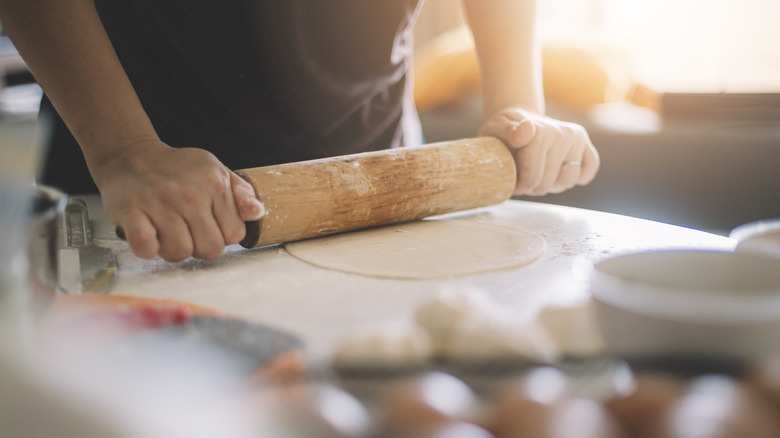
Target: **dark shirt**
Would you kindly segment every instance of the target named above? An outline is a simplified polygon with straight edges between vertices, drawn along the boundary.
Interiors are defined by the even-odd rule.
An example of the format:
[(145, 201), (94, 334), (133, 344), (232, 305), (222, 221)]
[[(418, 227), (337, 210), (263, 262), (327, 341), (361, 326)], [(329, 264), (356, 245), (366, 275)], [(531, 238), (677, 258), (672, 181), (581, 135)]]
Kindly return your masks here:
[[(231, 170), (395, 147), (404, 143), (404, 120), (414, 116), (407, 87), (407, 73), (412, 55), (411, 27), (420, 5), (417, 0), (95, 0), (96, 6), (110, 39), (144, 107), (162, 140), (173, 147), (200, 147), (211, 151)], [(43, 182), (71, 192), (95, 192), (79, 149), (59, 120), (54, 129)], [(42, 102), (42, 113), (49, 116), (53, 111), (47, 101)]]

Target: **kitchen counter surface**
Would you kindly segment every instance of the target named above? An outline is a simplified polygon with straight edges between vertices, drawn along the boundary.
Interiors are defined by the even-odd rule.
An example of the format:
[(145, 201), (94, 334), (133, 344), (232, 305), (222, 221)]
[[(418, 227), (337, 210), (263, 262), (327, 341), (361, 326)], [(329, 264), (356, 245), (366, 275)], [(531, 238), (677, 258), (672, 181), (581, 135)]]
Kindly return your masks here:
[(448, 215), (462, 219), (507, 225), (538, 233), (547, 240), (546, 253), (528, 266), (508, 270), (443, 280), (398, 280), (374, 278), (326, 270), (312, 266), (290, 256), (282, 245), (248, 250), (236, 245), (230, 246), (220, 258), (210, 262), (192, 259), (173, 264), (160, 259), (142, 260), (135, 257), (127, 244), (115, 237), (113, 225), (105, 218), (98, 196), (83, 197), (89, 205), (95, 243), (112, 249), (117, 257), (119, 269), (117, 283), (111, 294), (143, 296), (180, 300), (213, 307), (241, 317), (289, 331), (303, 338), (310, 360), (326, 359), (340, 338), (361, 325), (380, 321), (412, 318), (416, 306), (446, 285), (471, 285), (485, 290), (497, 301), (513, 309), (520, 315), (529, 315), (548, 305), (568, 305), (588, 297), (584, 273), (592, 262), (622, 254), (649, 250), (681, 248), (732, 251), (736, 243), (733, 239), (709, 233), (630, 217), (581, 209), (526, 201), (508, 201), (500, 205)]

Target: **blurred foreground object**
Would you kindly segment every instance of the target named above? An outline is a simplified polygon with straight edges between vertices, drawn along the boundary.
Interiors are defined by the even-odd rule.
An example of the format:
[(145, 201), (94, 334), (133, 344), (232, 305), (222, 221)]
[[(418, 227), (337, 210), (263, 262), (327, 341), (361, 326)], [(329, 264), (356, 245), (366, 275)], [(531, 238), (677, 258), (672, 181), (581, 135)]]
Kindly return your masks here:
[(28, 264), (26, 259), (28, 223), (32, 206), (32, 192), (31, 188), (42, 153), (34, 139), (37, 127), (36, 122), (26, 121), (16, 122), (0, 119), (0, 203), (3, 207), (0, 211), (0, 284), (0, 323), (5, 326), (0, 331), (3, 335), (12, 337), (21, 335), (21, 326), (24, 316), (28, 311), (26, 306), (25, 279)]
[[(294, 381), (300, 384), (303, 374), (301, 360), (297, 357), (301, 345), (296, 338), (268, 327), (235, 319), (213, 309), (189, 303), (149, 298), (89, 294), (85, 295), (58, 295), (40, 316), (36, 333), (37, 346), (31, 367), (48, 386), (54, 396), (67, 397), (90, 418), (100, 419), (130, 438), (209, 438), (219, 436), (246, 438), (269, 434), (265, 406), (279, 401), (275, 388)], [(265, 399), (259, 410), (255, 399)]]
[(63, 218), (63, 230), (64, 234), (58, 256), (58, 285), (64, 292), (75, 293), (85, 292), (106, 293), (116, 284), (117, 268), (117, 261), (111, 249), (98, 246), (94, 244), (91, 226), (86, 203), (82, 200), (73, 198), (68, 201)]
[(27, 280), (27, 286), (33, 312), (38, 312), (46, 308), (54, 298), (57, 292), (58, 265), (57, 256), (60, 234), (60, 223), (67, 199), (66, 194), (54, 188), (45, 186), (36, 186), (32, 192), (32, 203), (28, 234), (27, 249), (27, 259), (29, 263), (29, 274)]
[(732, 230), (729, 237), (736, 239), (739, 242), (735, 251), (763, 254), (771, 257), (780, 258), (780, 218), (774, 219), (760, 220), (742, 225)]
[(660, 357), (675, 358), (702, 358), (751, 363), (780, 353), (777, 331), (780, 326), (780, 273), (777, 269), (777, 259), (744, 252), (727, 252), (684, 250), (671, 250), (628, 254), (596, 263), (590, 275), (590, 289), (597, 305), (598, 320), (608, 353), (631, 359)]
[[(32, 120), (12, 120), (2, 115), (0, 119), (0, 219), (0, 321), (0, 423), (3, 437), (14, 438), (28, 437), (45, 438), (53, 437), (106, 438), (128, 437), (107, 421), (100, 419), (68, 395), (54, 388), (48, 377), (44, 377), (32, 356), (28, 337), (32, 314), (30, 302), (27, 249), (48, 251), (34, 244), (35, 239), (27, 240), (33, 211), (34, 177), (43, 152), (34, 139), (38, 125)], [(42, 272), (31, 271), (33, 279)], [(45, 221), (32, 223), (46, 227)], [(40, 231), (33, 227), (33, 233)], [(44, 270), (52, 266), (43, 266)]]
[(28, 437), (45, 438), (131, 438), (103, 419), (98, 419), (84, 407), (73, 403), (71, 397), (55, 391), (47, 384), (42, 383), (40, 376), (34, 375), (23, 369), (23, 364), (9, 359), (7, 350), (0, 353), (0, 424), (2, 424), (2, 436), (8, 438), (24, 438)]

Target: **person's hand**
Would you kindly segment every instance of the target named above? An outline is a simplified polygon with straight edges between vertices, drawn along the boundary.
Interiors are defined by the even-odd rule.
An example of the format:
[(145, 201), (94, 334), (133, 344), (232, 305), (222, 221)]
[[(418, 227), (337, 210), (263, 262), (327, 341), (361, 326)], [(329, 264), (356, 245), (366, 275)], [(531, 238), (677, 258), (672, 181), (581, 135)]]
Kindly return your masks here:
[(229, 170), (210, 153), (201, 149), (191, 148), (175, 149), (155, 139), (128, 148), (92, 172), (100, 191), (106, 213), (109, 219), (124, 230), (125, 237), (137, 257), (149, 259), (159, 255), (167, 261), (176, 262), (191, 257), (212, 260), (221, 255), (226, 245), (240, 242), (245, 236), (244, 222), (261, 218), (265, 212), (251, 185)]
[(539, 195), (550, 193), (559, 193), (578, 185), (586, 185), (596, 176), (600, 163), (599, 156), (582, 126), (554, 119), (517, 108), (510, 108), (497, 113), (485, 122), (480, 130), (480, 135), (499, 138), (509, 147), (515, 158), (518, 176), (514, 195)]

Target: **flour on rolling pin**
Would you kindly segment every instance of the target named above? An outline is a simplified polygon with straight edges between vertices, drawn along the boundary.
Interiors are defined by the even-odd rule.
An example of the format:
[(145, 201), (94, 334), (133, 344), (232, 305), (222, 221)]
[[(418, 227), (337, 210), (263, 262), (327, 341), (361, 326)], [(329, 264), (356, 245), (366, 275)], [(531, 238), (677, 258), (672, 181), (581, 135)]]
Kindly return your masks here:
[(242, 170), (236, 172), (252, 184), (267, 213), (261, 221), (247, 223), (247, 237), (241, 244), (246, 247), (255, 247), (304, 239), (346, 231), (415, 220), (430, 216), (501, 203), (511, 196), (516, 180), (516, 171), (512, 155), (500, 140), (486, 137), (380, 151)]

